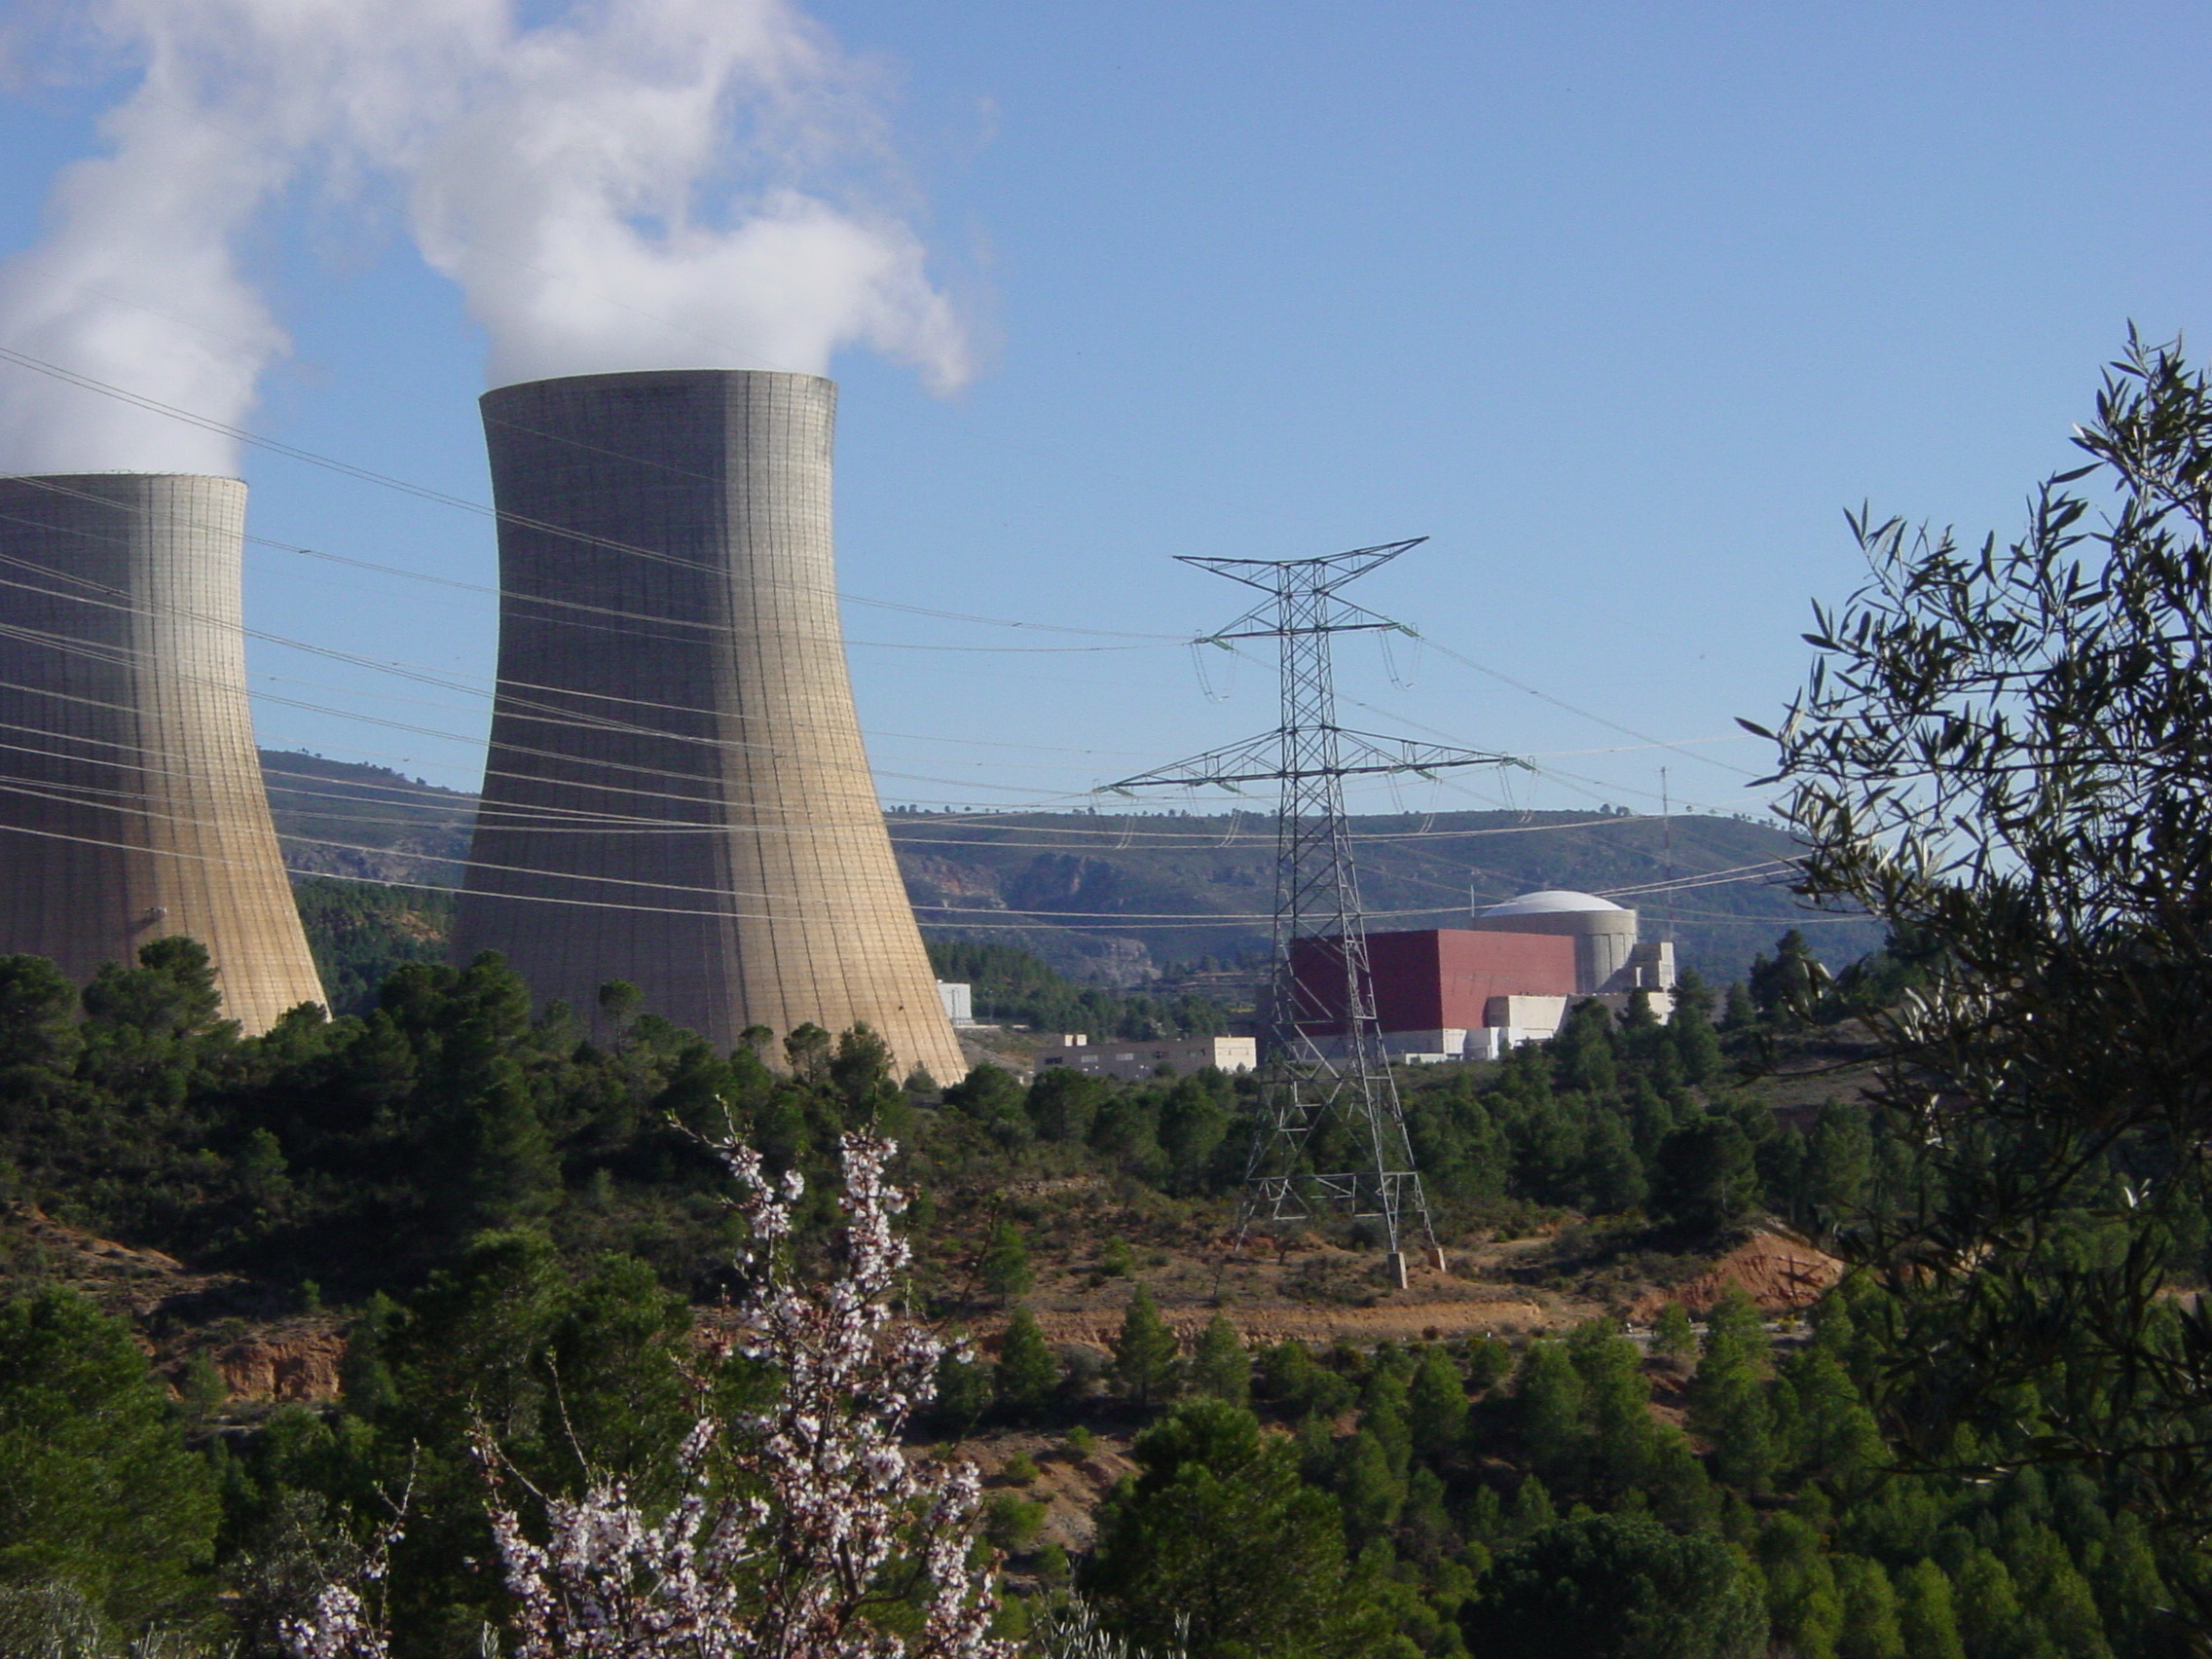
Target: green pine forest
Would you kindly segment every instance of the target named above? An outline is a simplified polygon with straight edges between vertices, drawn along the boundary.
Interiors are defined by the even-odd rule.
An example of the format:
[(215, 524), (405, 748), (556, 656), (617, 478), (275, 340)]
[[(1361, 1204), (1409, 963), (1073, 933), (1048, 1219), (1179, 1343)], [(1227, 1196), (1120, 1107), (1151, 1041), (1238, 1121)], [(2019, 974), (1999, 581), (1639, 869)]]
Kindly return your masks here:
[[(806, 1250), (829, 1251), (835, 1135), (867, 1123), (902, 1141), (919, 1255), (910, 1310), (950, 1326), (1011, 1324), (982, 1362), (945, 1365), (926, 1432), (948, 1443), (1042, 1433), (1047, 1462), (1127, 1442), (1135, 1469), (1106, 1499), (1088, 1554), (1036, 1543), (1039, 1509), (1014, 1477), (994, 1488), (989, 1526), (1014, 1588), (1003, 1624), (1076, 1589), (1138, 1641), (1199, 1655), (1670, 1653), (2010, 1658), (2185, 1653), (2200, 1557), (2148, 1521), (2129, 1481), (2086, 1466), (2020, 1466), (1992, 1479), (1902, 1466), (1881, 1431), (1891, 1315), (1865, 1276), (1781, 1327), (1731, 1296), (1694, 1325), (1676, 1305), (1638, 1342), (1604, 1319), (1519, 1345), (1484, 1338), (1365, 1348), (1246, 1345), (1227, 1309), (1179, 1343), (1146, 1283), (1161, 1246), (1226, 1226), (1250, 1124), (1250, 1085), (1216, 1073), (1126, 1085), (1056, 1072), (1028, 1087), (987, 1064), (951, 1087), (898, 1076), (868, 1033), (764, 1033), (727, 1056), (645, 1014), (598, 1043), (497, 963), (399, 968), (363, 1015), (295, 1014), (260, 1040), (219, 1022), (204, 952), (167, 940), (79, 992), (34, 958), (0, 961), (0, 1162), (14, 1204), (238, 1276), (268, 1311), (319, 1308), (349, 1332), (341, 1400), (238, 1416), (204, 1368), (155, 1376), (125, 1319), (13, 1259), (0, 1373), (0, 1582), (74, 1597), (117, 1632), (157, 1626), (261, 1654), (321, 1565), (358, 1551), (388, 1493), (411, 1482), (417, 1522), (392, 1567), (396, 1633), (407, 1655), (469, 1654), (499, 1597), (465, 1434), (480, 1417), (541, 1491), (572, 1490), (589, 1464), (650, 1483), (689, 1420), (681, 1377), (691, 1320), (728, 1288), (736, 1238), (714, 1163), (684, 1130), (713, 1130), (725, 1109), (775, 1167), (804, 1170), (818, 1203)], [(1758, 1078), (1778, 1053), (1847, 1045), (1855, 997), (1899, 995), (1913, 970), (1893, 957), (1805, 1004), (1818, 968), (1794, 935), (1718, 1000), (1694, 983), (1672, 1025), (1585, 1005), (1556, 1042), (1504, 1062), (1407, 1072), (1408, 1118), (1446, 1237), (1548, 1235), (1550, 1273), (1683, 1277), (1761, 1214), (1826, 1238), (1843, 1219), (1910, 1207), (1926, 1170), (1851, 1093), (1780, 1117)], [(1052, 1347), (1021, 1306), (1034, 1270), (1065, 1257), (1126, 1309), (1110, 1354)], [(1083, 1174), (1105, 1184), (1120, 1233), (1099, 1238), (1050, 1189)], [(978, 1220), (978, 1193), (1040, 1192)]]

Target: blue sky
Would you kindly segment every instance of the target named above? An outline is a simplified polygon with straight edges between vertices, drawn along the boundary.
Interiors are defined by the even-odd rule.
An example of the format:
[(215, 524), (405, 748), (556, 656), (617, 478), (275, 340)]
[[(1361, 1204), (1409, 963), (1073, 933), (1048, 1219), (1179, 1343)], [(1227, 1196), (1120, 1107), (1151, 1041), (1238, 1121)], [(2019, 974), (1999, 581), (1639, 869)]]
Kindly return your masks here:
[[(1080, 800), (1092, 786), (1272, 724), (1272, 676), (1250, 661), (1209, 699), (1178, 640), (1242, 609), (1237, 589), (1171, 562), (1177, 553), (1288, 559), (1421, 534), (1432, 538), (1355, 593), (1456, 653), (1597, 717), (1572, 714), (1443, 655), (1345, 646), (1346, 722), (1538, 756), (1541, 774), (1361, 791), (1364, 807), (1654, 805), (1663, 764), (1677, 802), (1755, 813), (1759, 744), (1731, 737), (1734, 717), (1771, 718), (1804, 672), (1810, 601), (1843, 596), (1858, 574), (1843, 508), (2009, 530), (2036, 477), (2071, 463), (2067, 436), (2131, 318), (2154, 336), (2199, 330), (2208, 299), (2206, 36), (2200, 8), (2040, 6), (912, 5), (835, 0), (810, 12), (866, 69), (896, 160), (892, 189), (976, 346), (977, 374), (950, 396), (863, 347), (839, 353), (842, 584), (856, 600), (1161, 637), (1157, 641), (1045, 635), (853, 603), (846, 613), (857, 690), (887, 800), (968, 806)], [(487, 350), (455, 286), (424, 264), (374, 183), (346, 204), (295, 192), (250, 228), (240, 256), (291, 338), (247, 424), (282, 441), (475, 500), (488, 495), (474, 408)], [(482, 698), (257, 643), (262, 739), (472, 786), (488, 713)], [(494, 660), (493, 600), (255, 547), (247, 561), (250, 620), (266, 633), (482, 683)], [(487, 519), (249, 451), (257, 535), (484, 586), (496, 579)], [(32, 53), (0, 118), (0, 254), (35, 243), (53, 169), (101, 147), (95, 118), (132, 86), (130, 69), (57, 80)]]

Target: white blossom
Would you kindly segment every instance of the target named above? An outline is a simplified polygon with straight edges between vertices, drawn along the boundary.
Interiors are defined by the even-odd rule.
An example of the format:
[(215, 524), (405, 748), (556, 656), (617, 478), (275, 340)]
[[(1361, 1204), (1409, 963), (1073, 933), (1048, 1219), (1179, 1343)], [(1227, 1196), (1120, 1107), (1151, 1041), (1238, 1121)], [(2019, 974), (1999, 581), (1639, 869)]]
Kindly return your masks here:
[[(721, 1421), (705, 1405), (678, 1454), (679, 1500), (657, 1519), (640, 1508), (618, 1477), (594, 1476), (577, 1498), (544, 1497), (545, 1542), (534, 1542), (508, 1493), (509, 1474), (488, 1432), (479, 1429), (475, 1449), (490, 1488), (488, 1509), (513, 1604), (508, 1647), (516, 1659), (1013, 1659), (1013, 1645), (990, 1639), (995, 1561), (976, 1562), (981, 1484), (970, 1461), (905, 1456), (900, 1438), (913, 1412), (930, 1400), (943, 1343), (895, 1312), (890, 1295), (910, 1252), (892, 1225), (905, 1200), (883, 1177), (894, 1144), (868, 1134), (847, 1134), (842, 1142), (847, 1240), (841, 1270), (823, 1285), (802, 1285), (777, 1246), (790, 1237), (804, 1181), (795, 1171), (771, 1184), (756, 1153), (730, 1137), (714, 1144), (737, 1182), (736, 1205), (751, 1223), (751, 1289), (737, 1309), (738, 1350), (776, 1372), (781, 1388), (772, 1406)], [(333, 1585), (285, 1636), (298, 1659), (388, 1659), (383, 1635), (353, 1585)], [(895, 1602), (919, 1609), (903, 1633), (879, 1618)]]

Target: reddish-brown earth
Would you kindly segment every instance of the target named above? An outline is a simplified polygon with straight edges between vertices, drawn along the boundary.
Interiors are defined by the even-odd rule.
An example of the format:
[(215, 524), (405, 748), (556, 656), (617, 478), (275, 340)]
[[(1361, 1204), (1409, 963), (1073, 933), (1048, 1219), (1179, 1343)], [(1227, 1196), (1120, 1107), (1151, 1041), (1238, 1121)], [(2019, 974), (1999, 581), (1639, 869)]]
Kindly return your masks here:
[(1685, 1281), (1642, 1295), (1629, 1307), (1630, 1319), (1647, 1324), (1672, 1301), (1693, 1313), (1702, 1313), (1730, 1289), (1742, 1290), (1768, 1316), (1791, 1314), (1811, 1306), (1843, 1275), (1843, 1264), (1805, 1241), (1764, 1230), (1716, 1258), (1707, 1272)]

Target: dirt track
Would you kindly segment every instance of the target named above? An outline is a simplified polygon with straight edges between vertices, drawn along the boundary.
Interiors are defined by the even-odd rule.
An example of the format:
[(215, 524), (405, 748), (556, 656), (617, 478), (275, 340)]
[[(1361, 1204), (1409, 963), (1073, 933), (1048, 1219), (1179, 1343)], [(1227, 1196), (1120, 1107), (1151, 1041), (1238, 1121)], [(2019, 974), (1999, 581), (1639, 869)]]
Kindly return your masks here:
[[(1593, 1317), (1609, 1316), (1631, 1325), (1647, 1325), (1670, 1300), (1699, 1314), (1729, 1288), (1742, 1289), (1769, 1316), (1786, 1316), (1813, 1303), (1841, 1273), (1841, 1265), (1804, 1241), (1762, 1231), (1715, 1258), (1702, 1274), (1663, 1288), (1645, 1285), (1601, 1298), (1524, 1282), (1545, 1239), (1513, 1240), (1452, 1253), (1448, 1273), (1421, 1264), (1404, 1291), (1386, 1284), (1377, 1256), (1302, 1243), (1278, 1255), (1272, 1246), (1232, 1259), (1225, 1251), (1156, 1259), (1133, 1275), (1154, 1295), (1167, 1323), (1188, 1343), (1217, 1311), (1228, 1315), (1251, 1344), (1295, 1340), (1313, 1345), (1438, 1341), (1491, 1334), (1509, 1339), (1569, 1328)], [(1107, 1279), (1062, 1272), (1024, 1299), (1051, 1343), (1107, 1349), (1116, 1339), (1134, 1285), (1129, 1278)], [(990, 1342), (1005, 1323), (1005, 1312), (973, 1321), (977, 1334)]]

